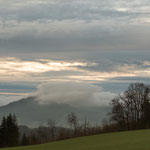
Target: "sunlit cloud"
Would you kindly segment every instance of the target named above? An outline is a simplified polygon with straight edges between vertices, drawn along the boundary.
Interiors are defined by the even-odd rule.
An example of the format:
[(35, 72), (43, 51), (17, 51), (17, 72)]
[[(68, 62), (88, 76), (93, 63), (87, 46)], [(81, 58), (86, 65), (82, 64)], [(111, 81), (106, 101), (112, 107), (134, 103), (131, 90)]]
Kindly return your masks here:
[(48, 61), (44, 63), (36, 61), (23, 61), (19, 59), (15, 58), (0, 58), (0, 66), (1, 72), (0, 70), (1, 75), (10, 72), (8, 71), (13, 72), (17, 74), (18, 73), (41, 73), (51, 71), (55, 71), (72, 70), (76, 70), (76, 67), (83, 66), (93, 65), (94, 64), (90, 64), (79, 62), (72, 62), (58, 61), (46, 60)]
[(3, 96), (5, 95), (10, 96), (28, 96), (30, 94), (28, 93), (16, 93), (4, 92), (0, 92), (0, 96), (4, 95)]
[(116, 10), (120, 12), (126, 12), (130, 10), (127, 8), (121, 7), (116, 8)]
[(97, 67), (97, 63), (84, 62), (78, 61), (65, 61), (61, 60), (61, 61), (46, 59), (39, 59), (30, 61), (18, 59), (19, 58), (0, 58), (0, 80), (7, 81), (11, 80), (12, 81), (24, 81), (41, 82), (39, 83), (46, 82), (69, 82), (74, 81), (78, 82), (82, 81), (91, 82), (95, 83), (96, 82), (106, 81), (112, 78), (127, 77), (137, 77), (135, 76), (149, 77), (150, 75), (150, 68), (149, 66), (150, 62), (146, 61), (145, 61), (139, 66), (135, 64), (130, 64), (116, 65), (112, 66), (112, 70), (110, 71), (101, 71), (100, 69), (96, 70), (92, 70), (88, 68), (90, 68)]
[(69, 76), (69, 78), (73, 80), (73, 79), (90, 82), (96, 82), (105, 81), (111, 78), (122, 77), (126, 77), (124, 76), (128, 77), (132, 77), (136, 76), (135, 74), (131, 73), (116, 72), (110, 72), (112, 73), (104, 72), (87, 72), (87, 73), (86, 75), (78, 76)]

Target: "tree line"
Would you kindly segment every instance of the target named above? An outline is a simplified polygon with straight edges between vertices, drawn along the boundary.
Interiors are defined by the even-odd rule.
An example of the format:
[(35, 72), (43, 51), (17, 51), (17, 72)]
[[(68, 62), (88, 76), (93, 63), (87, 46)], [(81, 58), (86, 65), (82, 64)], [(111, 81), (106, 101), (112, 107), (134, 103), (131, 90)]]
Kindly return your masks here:
[(150, 128), (150, 86), (142, 83), (135, 83), (130, 85), (124, 93), (120, 94), (111, 100), (110, 104), (111, 108), (111, 111), (104, 120), (102, 124), (98, 126), (91, 126), (89, 121), (86, 119), (81, 123), (78, 116), (73, 112), (67, 115), (66, 120), (70, 128), (58, 127), (56, 122), (54, 120), (50, 120), (47, 122), (47, 126), (37, 128), (33, 131), (28, 134), (21, 134), (19, 131), (19, 125), (18, 127), (16, 116), (11, 114), (3, 118), (1, 122), (0, 129), (0, 147), (5, 147), (18, 146), (22, 145), (24, 146), (29, 145), (40, 144), (50, 142), (67, 139), (69, 138), (85, 136), (104, 133), (122, 131), (141, 129), (145, 129)]
[(150, 85), (146, 85), (142, 83), (133, 83), (135, 84), (130, 84), (128, 88), (124, 93), (119, 95), (112, 100), (111, 102), (112, 110), (110, 114), (110, 119), (111, 125), (115, 125), (120, 130), (130, 130), (141, 129), (150, 128)]
[(22, 134), (19, 129), (19, 125), (18, 125), (16, 116), (11, 114), (3, 117), (0, 126), (0, 148), (10, 147), (19, 146), (23, 146), (39, 144), (56, 141), (67, 139), (75, 137), (85, 136), (94, 134), (99, 133), (98, 128), (99, 127), (94, 127), (90, 126), (90, 123), (86, 120), (82, 123), (80, 125), (78, 116), (75, 113), (71, 112), (73, 113), (68, 114), (66, 118), (66, 122), (67, 121), (70, 128), (58, 127), (55, 121), (52, 120), (48, 120), (47, 125), (48, 126), (41, 126), (32, 130), (31, 128), (29, 133), (25, 133), (25, 132)]

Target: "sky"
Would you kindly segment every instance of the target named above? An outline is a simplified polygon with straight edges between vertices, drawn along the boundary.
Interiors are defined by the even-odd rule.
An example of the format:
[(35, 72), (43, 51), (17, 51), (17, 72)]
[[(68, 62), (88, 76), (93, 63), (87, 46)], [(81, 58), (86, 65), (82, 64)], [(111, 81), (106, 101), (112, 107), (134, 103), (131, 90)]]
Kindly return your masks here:
[[(99, 0), (16, 0), (0, 0), (0, 105), (4, 105), (21, 98), (40, 93), (40, 99), (44, 99), (46, 93), (50, 100), (45, 97), (44, 103), (52, 100), (60, 103), (59, 99), (63, 97), (69, 101), (72, 97), (67, 94), (68, 91), (79, 99), (86, 99), (90, 92), (91, 100), (95, 94), (99, 96), (95, 98), (97, 105), (97, 99), (100, 98), (100, 105), (104, 101), (108, 102), (113, 96), (124, 91), (128, 87), (129, 83), (138, 82), (150, 83), (150, 0), (116, 0), (107, 0), (103, 1)], [(77, 101), (78, 105), (87, 103), (83, 100), (81, 103)], [(88, 105), (93, 105), (89, 101)], [(73, 99), (70, 104), (74, 103)]]

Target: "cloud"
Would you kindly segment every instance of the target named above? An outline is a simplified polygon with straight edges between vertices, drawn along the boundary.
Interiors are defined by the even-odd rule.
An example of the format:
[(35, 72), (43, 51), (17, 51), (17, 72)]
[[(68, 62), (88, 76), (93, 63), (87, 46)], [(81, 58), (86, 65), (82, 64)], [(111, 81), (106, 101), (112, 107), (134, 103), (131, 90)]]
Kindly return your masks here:
[(109, 18), (130, 17), (128, 18), (140, 16), (140, 11), (145, 14), (149, 12), (149, 5), (148, 7), (149, 2), (145, 0), (137, 0), (131, 1), (133, 2), (127, 0), (125, 1), (120, 0), (116, 1), (110, 0), (101, 1), (97, 0), (85, 0), (87, 1), (79, 0), (46, 0), (42, 1), (38, 0), (22, 0), (21, 2), (17, 0), (13, 0), (13, 2), (11, 2), (7, 0), (1, 0), (0, 5), (1, 10), (0, 13), (2, 18), (7, 19), (14, 19), (20, 21), (24, 21), (45, 20), (96, 20)]
[(86, 52), (93, 51), (97, 51), (116, 50), (120, 51), (133, 50), (149, 50), (149, 40), (150, 36), (149, 23), (150, 19), (149, 6), (149, 2), (145, 0), (124, 1), (120, 0), (116, 1), (112, 0), (101, 1), (97, 0), (46, 0), (42, 1), (38, 0), (22, 0), (21, 2), (18, 0), (13, 0), (13, 2), (6, 0), (0, 0), (0, 46), (1, 44), (0, 52), (11, 55), (9, 53), (15, 52), (16, 54), (21, 53), (27, 53), (31, 52), (35, 53), (44, 52), (60, 52), (65, 51), (69, 52), (78, 51), (78, 52), (82, 51)]
[(30, 80), (33, 77), (37, 77), (37, 75), (42, 76), (42, 74), (49, 72), (61, 72), (66, 71), (75, 72), (79, 72), (82, 70), (78, 67), (81, 66), (90, 66), (95, 65), (94, 63), (77, 61), (68, 61), (54, 60), (46, 59), (28, 60), (23, 60), (16, 58), (6, 57), (2, 57), (4, 58), (0, 58), (0, 74), (1, 78), (0, 80), (8, 79), (11, 77), (13, 76), (14, 78), (13, 79), (11, 78), (11, 82), (12, 80), (22, 80), (22, 82), (25, 78)]
[[(89, 85), (93, 84), (97, 84), (101, 87), (106, 91), (117, 93), (121, 92), (127, 87), (129, 83), (134, 82), (140, 82), (149, 83), (150, 71), (149, 52), (146, 53), (142, 52), (136, 54), (132, 52), (122, 53), (123, 52), (117, 53), (110, 52), (108, 53), (94, 53), (93, 57), (91, 52), (90, 58), (85, 54), (82, 61), (81, 57), (83, 56), (78, 57), (78, 60), (71, 57), (62, 59), (28, 59), (10, 58), (6, 57), (0, 58), (0, 87), (1, 93), (7, 97), (7, 95), (13, 94), (14, 98), (19, 93), (30, 93), (35, 91), (37, 86), (42, 83), (50, 82), (51, 84), (55, 84), (51, 82), (65, 82), (69, 83), (76, 82), (85, 82)], [(104, 95), (107, 95), (104, 91)], [(103, 90), (101, 90), (101, 95)], [(18, 97), (15, 98), (18, 100)]]
[(66, 81), (70, 82), (75, 81), (79, 82), (84, 81), (94, 83), (108, 80), (112, 78), (129, 77), (137, 77), (139, 76), (148, 78), (150, 74), (149, 61), (128, 62), (120, 61), (119, 62), (115, 61), (107, 60), (103, 61), (103, 59), (99, 61), (90, 61), (86, 60), (82, 61), (72, 60), (59, 60), (45, 59), (25, 60), (17, 58), (13, 58), (3, 57), (4, 58), (0, 58), (0, 82), (5, 81), (7, 82), (11, 80), (11, 81), (30, 82), (40, 83), (44, 82), (61, 81)]
[(36, 100), (41, 104), (49, 104), (53, 103), (62, 104), (68, 104), (75, 107), (86, 107), (101, 106), (108, 105), (110, 100), (116, 95), (116, 94), (109, 92), (102, 91), (104, 90), (98, 86), (87, 83), (81, 82), (71, 82), (63, 83), (65, 82), (58, 83), (58, 82), (56, 83), (48, 83), (39, 85), (38, 89), (36, 93), (37, 98)]
[(133, 51), (137, 50), (139, 51), (144, 50), (148, 50), (149, 46), (149, 42), (148, 39), (150, 38), (149, 25), (143, 25), (141, 24), (137, 25), (133, 25), (124, 23), (116, 23), (116, 21), (96, 21), (88, 22), (78, 20), (68, 21), (52, 21), (40, 22), (36, 21), (30, 22), (24, 22), (18, 23), (13, 21), (7, 22), (12, 26), (8, 26), (0, 29), (0, 43), (1, 47), (0, 50), (4, 53), (11, 53), (12, 51), (16, 53), (25, 53), (54, 52), (71, 52), (75, 51), (79, 52), (83, 51), (87, 53), (91, 51), (113, 51), (115, 50), (120, 51), (133, 50)]
[(7, 94), (2, 93), (4, 94), (0, 93), (0, 106), (3, 106), (15, 101), (17, 101), (27, 96), (19, 94), (17, 95), (16, 93), (15, 95), (12, 93), (10, 93), (10, 95), (6, 93)]

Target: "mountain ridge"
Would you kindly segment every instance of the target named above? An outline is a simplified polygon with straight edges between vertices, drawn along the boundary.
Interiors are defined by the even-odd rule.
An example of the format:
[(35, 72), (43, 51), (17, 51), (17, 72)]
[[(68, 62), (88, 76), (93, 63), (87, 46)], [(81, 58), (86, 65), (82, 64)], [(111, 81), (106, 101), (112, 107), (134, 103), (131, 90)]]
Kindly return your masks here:
[(72, 112), (76, 113), (79, 118), (81, 121), (81, 122), (86, 119), (92, 124), (99, 124), (110, 110), (110, 107), (105, 106), (99, 107), (75, 107), (71, 106), (68, 104), (59, 104), (55, 103), (47, 104), (40, 104), (36, 101), (36, 97), (27, 97), (29, 98), (24, 98), (18, 101), (12, 102), (4, 106), (1, 106), (0, 109), (0, 118), (2, 118), (2, 116), (7, 115), (10, 113), (15, 114), (17, 117), (19, 124), (24, 125), (26, 125), (30, 127), (36, 127), (40, 125), (45, 125), (48, 119), (49, 119), (53, 120), (57, 122), (59, 126), (67, 126), (67, 123), (66, 118), (68, 114)]

